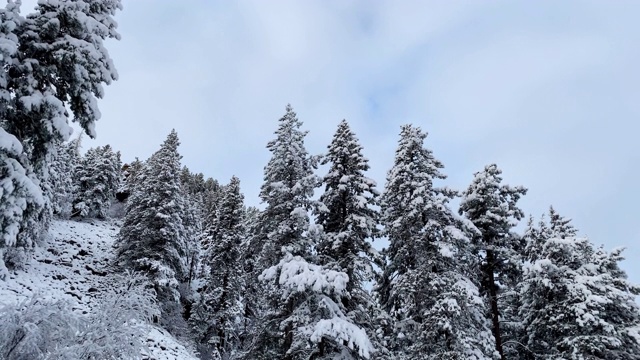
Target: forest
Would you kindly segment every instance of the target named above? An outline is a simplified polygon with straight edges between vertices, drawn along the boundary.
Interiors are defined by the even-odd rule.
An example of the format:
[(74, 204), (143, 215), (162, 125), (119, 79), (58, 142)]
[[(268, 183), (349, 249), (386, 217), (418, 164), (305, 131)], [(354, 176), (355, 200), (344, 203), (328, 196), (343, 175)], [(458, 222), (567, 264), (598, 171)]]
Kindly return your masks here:
[[(394, 161), (385, 179), (371, 180), (366, 152), (347, 120), (340, 122), (324, 154), (310, 154), (304, 146), (308, 134), (292, 106), (287, 104), (280, 120), (273, 119), (273, 139), (265, 145), (269, 155), (260, 192), (261, 204), (245, 204), (240, 178), (212, 179), (183, 166), (178, 133), (173, 130), (150, 158), (122, 164), (120, 152), (108, 145), (83, 150), (82, 135), (72, 135), (71, 121), (80, 125), (85, 136), (95, 137), (104, 87), (119, 78), (103, 41), (120, 38), (114, 16), (123, 7), (119, 0), (42, 0), (31, 14), (20, 15), (20, 1), (10, 1), (0, 12), (0, 103), (0, 359), (161, 359), (151, 354), (145, 339), (151, 331), (166, 333), (193, 359), (382, 359), (598, 359), (617, 360), (640, 359), (640, 309), (636, 301), (640, 287), (630, 282), (621, 267), (623, 248), (608, 250), (594, 244), (552, 207), (541, 217), (526, 216), (517, 202), (527, 193), (526, 187), (504, 184), (499, 166), (491, 163), (476, 172), (466, 190), (447, 188), (444, 165), (425, 143), (428, 132), (410, 123), (400, 127)], [(72, 229), (88, 224), (114, 230), (112, 245), (102, 248), (105, 261), (83, 266), (90, 275), (104, 279), (79, 294), (60, 298), (53, 294), (9, 294), (10, 286), (45, 264), (52, 278), (64, 276), (54, 270), (96, 255), (81, 249), (68, 263), (52, 243), (70, 239)], [(87, 231), (84, 239), (91, 243), (105, 240)], [(525, 231), (516, 230), (522, 220)]]

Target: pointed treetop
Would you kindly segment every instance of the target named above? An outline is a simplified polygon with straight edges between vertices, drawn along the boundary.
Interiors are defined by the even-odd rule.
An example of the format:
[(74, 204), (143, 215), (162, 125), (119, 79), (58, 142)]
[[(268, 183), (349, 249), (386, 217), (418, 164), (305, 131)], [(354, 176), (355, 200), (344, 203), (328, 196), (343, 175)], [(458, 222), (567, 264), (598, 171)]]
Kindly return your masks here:
[(553, 206), (550, 206), (549, 213), (549, 217), (551, 236), (563, 239), (567, 237), (573, 237), (577, 235), (577, 230), (571, 223), (570, 225), (571, 220), (563, 217), (554, 210)]
[(512, 187), (508, 185), (501, 185), (502, 179), (501, 174), (502, 172), (495, 163), (485, 166), (484, 170), (474, 174), (474, 178), (470, 186), (463, 194), (463, 198), (460, 205), (459, 214), (464, 214), (473, 222), (475, 226), (489, 232), (487, 235), (492, 236), (504, 236), (508, 235), (509, 229), (517, 224), (513, 220), (518, 221), (524, 217), (523, 211), (517, 207), (517, 201), (528, 192), (526, 188), (520, 186)]
[(177, 132), (173, 128), (161, 146), (161, 149), (157, 151), (160, 152), (164, 150), (162, 149), (166, 149), (172, 151), (177, 151), (177, 149), (180, 144), (180, 143)]

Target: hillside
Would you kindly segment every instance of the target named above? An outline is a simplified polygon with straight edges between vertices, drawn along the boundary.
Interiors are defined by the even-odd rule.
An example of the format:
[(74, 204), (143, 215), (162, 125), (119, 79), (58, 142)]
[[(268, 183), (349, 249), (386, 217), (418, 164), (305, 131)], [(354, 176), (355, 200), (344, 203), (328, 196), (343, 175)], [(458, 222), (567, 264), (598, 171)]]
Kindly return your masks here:
[[(37, 299), (52, 303), (60, 301), (67, 302), (76, 314), (89, 317), (95, 310), (103, 295), (121, 286), (121, 278), (111, 273), (109, 267), (113, 254), (113, 242), (119, 230), (119, 224), (116, 220), (103, 221), (91, 220), (86, 222), (64, 221), (54, 221), (50, 229), (49, 237), (45, 243), (36, 248), (33, 258), (22, 271), (12, 271), (7, 281), (0, 281), (0, 304), (17, 304), (27, 302), (32, 299)], [(174, 359), (197, 359), (188, 350), (163, 329), (146, 325), (147, 335), (141, 342), (148, 348), (141, 355), (141, 359), (169, 360)]]

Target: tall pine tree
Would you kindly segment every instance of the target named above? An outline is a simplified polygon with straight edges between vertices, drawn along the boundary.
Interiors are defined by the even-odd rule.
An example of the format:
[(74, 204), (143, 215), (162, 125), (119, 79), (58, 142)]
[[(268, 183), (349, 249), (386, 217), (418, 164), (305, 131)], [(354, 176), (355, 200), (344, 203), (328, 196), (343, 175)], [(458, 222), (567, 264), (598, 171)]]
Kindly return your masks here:
[[(325, 235), (317, 248), (320, 264), (327, 268), (347, 273), (349, 280), (341, 302), (346, 311), (345, 315), (361, 328), (366, 329), (370, 339), (376, 339), (376, 331), (372, 320), (378, 315), (373, 313), (377, 308), (370, 293), (365, 288), (366, 284), (374, 280), (374, 265), (380, 265), (380, 260), (376, 250), (372, 246), (371, 242), (378, 232), (379, 214), (377, 210), (379, 194), (374, 181), (364, 175), (369, 168), (368, 160), (362, 155), (362, 148), (345, 119), (339, 125), (331, 143), (328, 147), (328, 154), (322, 159), (322, 164), (329, 164), (329, 170), (322, 180), (325, 190), (319, 199), (324, 206), (317, 216), (318, 225), (322, 225)], [(336, 354), (343, 353), (341, 348), (334, 349)], [(379, 343), (374, 345), (381, 351), (383, 346)]]
[(126, 207), (126, 212), (119, 235), (116, 262), (122, 266), (147, 273), (154, 283), (158, 298), (162, 305), (164, 323), (167, 324), (180, 314), (180, 294), (178, 290), (180, 283), (186, 282), (189, 273), (187, 259), (189, 252), (189, 233), (184, 224), (188, 209), (185, 203), (185, 196), (180, 180), (180, 156), (177, 150), (179, 143), (177, 133), (172, 131), (156, 153), (149, 158), (137, 176)]
[(241, 246), (245, 236), (244, 219), (243, 196), (240, 191), (240, 180), (234, 176), (226, 187), (219, 207), (217, 211), (217, 219), (213, 227), (206, 230), (211, 245), (207, 250), (204, 259), (208, 273), (205, 278), (206, 282), (198, 302), (195, 307), (191, 321), (195, 328), (201, 343), (213, 346), (224, 359), (233, 358), (235, 351), (239, 345), (240, 327), (242, 323), (243, 313), (242, 298), (244, 285), (243, 266), (241, 259)]
[(324, 235), (310, 228), (309, 211), (313, 210), (315, 203), (310, 199), (319, 181), (313, 172), (316, 167), (316, 160), (309, 156), (304, 146), (305, 132), (300, 130), (301, 124), (292, 108), (288, 104), (285, 115), (280, 119), (275, 139), (266, 146), (273, 155), (265, 168), (265, 180), (260, 194), (267, 207), (261, 215), (260, 233), (263, 244), (259, 268), (264, 269), (260, 277), (264, 284), (265, 299), (258, 324), (259, 332), (255, 345), (249, 352), (251, 359), (325, 359), (333, 357), (333, 353), (326, 353), (324, 344), (331, 343), (336, 347), (346, 343), (345, 351), (354, 352), (367, 358), (372, 350), (365, 332), (349, 321), (340, 307), (340, 299), (344, 293), (349, 276), (344, 273), (326, 269), (316, 264), (312, 246)]
[(426, 134), (413, 125), (404, 125), (402, 129), (393, 167), (389, 172), (382, 200), (383, 221), (390, 244), (387, 252), (388, 260), (381, 283), (378, 288), (383, 306), (396, 321), (396, 339), (394, 348), (397, 358), (416, 359), (436, 358), (459, 359), (489, 359), (493, 358), (492, 337), (485, 320), (481, 315), (481, 299), (475, 286), (466, 273), (465, 263), (470, 257), (466, 228), (454, 215), (447, 205), (454, 193), (434, 187), (434, 180), (446, 178), (439, 170), (444, 167), (423, 144)]
[(479, 229), (479, 234), (474, 239), (478, 254), (482, 255), (480, 291), (489, 298), (489, 311), (496, 348), (503, 360), (505, 358), (503, 348), (503, 334), (500, 328), (500, 321), (501, 311), (498, 296), (501, 290), (499, 284), (513, 282), (513, 278), (518, 275), (519, 254), (521, 245), (520, 241), (512, 235), (511, 230), (524, 215), (522, 211), (517, 206), (517, 202), (526, 192), (525, 188), (502, 185), (501, 171), (494, 163), (485, 167), (483, 171), (476, 173), (470, 187), (464, 192), (459, 211)]

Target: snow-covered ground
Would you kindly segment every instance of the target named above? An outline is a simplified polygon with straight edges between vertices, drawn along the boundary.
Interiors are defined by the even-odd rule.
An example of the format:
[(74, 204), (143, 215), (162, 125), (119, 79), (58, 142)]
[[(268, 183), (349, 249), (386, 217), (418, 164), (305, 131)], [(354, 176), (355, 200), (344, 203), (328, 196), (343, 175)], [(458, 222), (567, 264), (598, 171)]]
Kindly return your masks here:
[[(118, 221), (103, 221), (91, 220), (86, 222), (66, 221), (54, 221), (50, 230), (50, 235), (45, 244), (41, 244), (36, 250), (32, 259), (22, 271), (12, 271), (6, 281), (0, 280), (0, 303), (18, 303), (35, 296), (39, 299), (54, 301), (62, 300), (71, 303), (74, 310), (82, 314), (90, 314), (102, 292), (115, 286), (116, 277), (109, 275), (109, 268), (113, 255), (113, 242), (119, 230)], [(150, 326), (148, 336), (144, 341), (150, 350), (141, 355), (141, 359), (169, 360), (174, 359), (197, 359), (188, 350), (163, 329)]]

